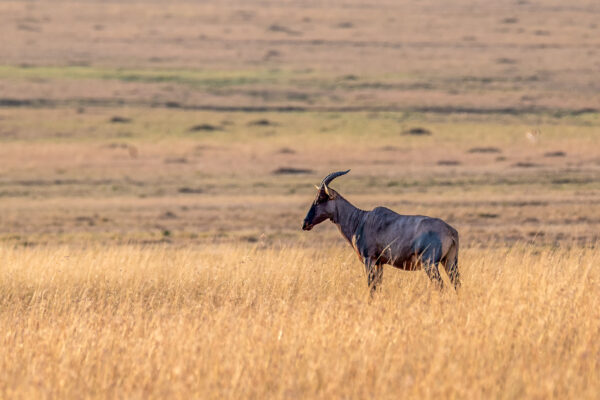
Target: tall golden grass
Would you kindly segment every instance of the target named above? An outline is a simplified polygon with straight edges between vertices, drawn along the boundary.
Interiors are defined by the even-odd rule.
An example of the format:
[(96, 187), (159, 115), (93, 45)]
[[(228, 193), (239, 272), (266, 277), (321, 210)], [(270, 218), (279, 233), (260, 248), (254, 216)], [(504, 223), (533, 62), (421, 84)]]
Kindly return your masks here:
[(458, 295), (451, 290), (436, 292), (421, 272), (396, 271), (386, 267), (382, 290), (369, 300), (362, 268), (349, 249), (263, 248), (256, 246), (174, 247), (100, 246), (84, 248), (50, 246), (34, 248), (0, 247), (0, 398), (333, 398), (518, 398), (597, 398), (600, 391), (600, 253), (592, 248), (547, 248), (467, 249), (460, 254), (464, 286)]

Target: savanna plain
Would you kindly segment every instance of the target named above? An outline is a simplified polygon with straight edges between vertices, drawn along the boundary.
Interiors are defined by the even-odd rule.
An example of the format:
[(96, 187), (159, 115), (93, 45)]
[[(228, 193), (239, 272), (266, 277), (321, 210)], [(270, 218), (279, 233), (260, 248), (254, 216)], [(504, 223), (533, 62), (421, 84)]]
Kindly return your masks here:
[[(511, 1), (485, 4), (461, 0), (446, 5), (436, 1), (228, 2), (0, 2), (0, 367), (0, 398), (597, 398), (600, 394), (600, 143), (600, 6), (595, 2)], [(369, 297), (363, 266), (332, 223), (326, 222), (307, 233), (300, 226), (315, 194), (314, 187), (328, 172), (353, 169), (331, 185), (362, 210), (384, 205), (402, 214), (422, 214), (442, 218), (459, 230), (462, 289), (437, 291), (422, 272), (403, 272), (386, 266), (380, 291)]]

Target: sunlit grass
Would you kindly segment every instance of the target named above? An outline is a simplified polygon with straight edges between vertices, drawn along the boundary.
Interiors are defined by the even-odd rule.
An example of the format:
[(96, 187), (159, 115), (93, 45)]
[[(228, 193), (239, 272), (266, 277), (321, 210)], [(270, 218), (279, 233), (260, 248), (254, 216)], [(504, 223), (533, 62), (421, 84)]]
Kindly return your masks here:
[(346, 397), (409, 398), (459, 397), (468, 398), (558, 397), (563, 398), (592, 398), (598, 393), (599, 315), (598, 293), (600, 283), (598, 251), (590, 248), (534, 249), (523, 247), (491, 250), (473, 249), (462, 252), (461, 264), (464, 286), (460, 293), (434, 291), (422, 272), (407, 273), (386, 267), (382, 291), (369, 301), (362, 267), (346, 249), (314, 250), (296, 248), (264, 249), (248, 246), (211, 246), (200, 248), (91, 246), (86, 248), (60, 247), (0, 248), (0, 320), (4, 328), (0, 340), (0, 392), (2, 397), (75, 397), (110, 398), (115, 396), (155, 398), (167, 396), (182, 398)]

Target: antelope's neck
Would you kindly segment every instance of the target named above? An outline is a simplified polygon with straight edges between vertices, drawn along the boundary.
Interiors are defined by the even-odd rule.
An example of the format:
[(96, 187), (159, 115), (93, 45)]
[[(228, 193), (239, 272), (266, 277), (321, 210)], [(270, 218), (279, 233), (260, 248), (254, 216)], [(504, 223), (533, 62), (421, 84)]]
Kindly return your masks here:
[(343, 236), (347, 239), (352, 246), (352, 239), (355, 234), (358, 227), (363, 218), (366, 211), (358, 209), (340, 195), (337, 200), (336, 209), (334, 214), (332, 220), (338, 227)]

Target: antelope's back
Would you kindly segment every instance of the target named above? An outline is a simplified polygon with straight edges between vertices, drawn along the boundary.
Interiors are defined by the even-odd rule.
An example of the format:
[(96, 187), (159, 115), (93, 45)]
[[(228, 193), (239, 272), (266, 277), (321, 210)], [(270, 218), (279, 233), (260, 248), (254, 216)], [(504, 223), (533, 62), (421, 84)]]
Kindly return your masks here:
[(370, 212), (365, 222), (365, 230), (371, 234), (374, 240), (369, 242), (379, 251), (388, 250), (394, 258), (410, 257), (420, 247), (428, 243), (441, 245), (442, 250), (445, 254), (453, 243), (453, 236), (457, 235), (457, 231), (441, 219), (418, 215), (402, 215), (384, 207), (378, 207)]

